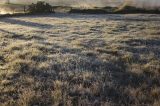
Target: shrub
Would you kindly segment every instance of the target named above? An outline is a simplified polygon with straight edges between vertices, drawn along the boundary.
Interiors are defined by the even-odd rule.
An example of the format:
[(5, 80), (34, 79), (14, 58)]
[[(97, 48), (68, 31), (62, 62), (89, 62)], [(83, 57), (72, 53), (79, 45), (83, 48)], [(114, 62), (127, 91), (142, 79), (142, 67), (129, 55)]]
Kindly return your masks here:
[(30, 4), (28, 9), (30, 13), (47, 13), (54, 12), (52, 10), (52, 6), (49, 4), (42, 1), (38, 1), (36, 4), (32, 3), (31, 6)]

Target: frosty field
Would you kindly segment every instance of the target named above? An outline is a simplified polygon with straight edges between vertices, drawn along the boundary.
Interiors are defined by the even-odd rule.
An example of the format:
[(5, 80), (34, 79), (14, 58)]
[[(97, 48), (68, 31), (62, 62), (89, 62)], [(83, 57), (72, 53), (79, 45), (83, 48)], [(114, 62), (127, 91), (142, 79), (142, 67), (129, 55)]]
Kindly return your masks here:
[(0, 106), (78, 106), (146, 106), (158, 106), (160, 103), (160, 15), (145, 15), (139, 14), (117, 15), (93, 15), (71, 14), (53, 14), (49, 15), (25, 16), (0, 18)]

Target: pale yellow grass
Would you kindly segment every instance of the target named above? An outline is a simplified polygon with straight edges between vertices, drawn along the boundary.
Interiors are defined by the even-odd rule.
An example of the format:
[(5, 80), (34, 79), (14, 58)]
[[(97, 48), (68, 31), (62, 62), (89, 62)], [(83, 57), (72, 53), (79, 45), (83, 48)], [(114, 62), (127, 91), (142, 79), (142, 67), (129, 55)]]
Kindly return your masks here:
[(0, 106), (32, 106), (36, 105), (41, 106), (105, 106), (120, 105), (125, 106), (133, 105), (142, 106), (151, 105), (158, 106), (160, 99), (160, 19), (155, 15), (106, 15), (69, 15), (54, 15), (32, 16), (5, 18), (0, 19)]

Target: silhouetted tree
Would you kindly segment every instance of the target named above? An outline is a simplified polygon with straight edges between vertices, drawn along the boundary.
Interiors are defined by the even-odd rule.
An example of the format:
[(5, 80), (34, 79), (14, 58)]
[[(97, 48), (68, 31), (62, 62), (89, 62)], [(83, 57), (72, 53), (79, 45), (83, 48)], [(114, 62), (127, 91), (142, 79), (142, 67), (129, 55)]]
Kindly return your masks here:
[(9, 4), (10, 2), (10, 0), (7, 0), (6, 3)]
[(49, 4), (42, 1), (38, 1), (35, 5), (33, 2), (30, 6), (29, 4), (29, 9), (28, 9), (30, 13), (45, 13), (54, 12), (52, 10), (52, 6)]

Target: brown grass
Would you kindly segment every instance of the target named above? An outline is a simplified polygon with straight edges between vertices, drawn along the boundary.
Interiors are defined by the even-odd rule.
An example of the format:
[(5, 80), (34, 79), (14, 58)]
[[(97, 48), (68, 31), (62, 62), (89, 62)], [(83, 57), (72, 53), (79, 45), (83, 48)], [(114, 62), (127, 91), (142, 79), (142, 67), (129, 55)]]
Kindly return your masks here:
[[(3, 106), (54, 106), (80, 106), (78, 105), (87, 106), (116, 106), (133, 105), (142, 106), (151, 105), (158, 106), (160, 99), (160, 39), (159, 32), (160, 26), (157, 21), (153, 20), (158, 17), (154, 15), (154, 19), (148, 21), (144, 21), (143, 18), (149, 16), (142, 16), (126, 15), (123, 19), (113, 19), (119, 15), (112, 16), (112, 19), (107, 19), (109, 16), (104, 16), (96, 18), (98, 16), (89, 16), (81, 15), (75, 16), (71, 15), (63, 16), (50, 15), (48, 16), (30, 16), (0, 19), (0, 105)], [(135, 21), (133, 17), (138, 17), (139, 21)]]

